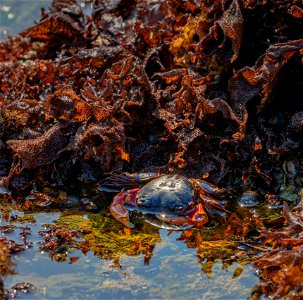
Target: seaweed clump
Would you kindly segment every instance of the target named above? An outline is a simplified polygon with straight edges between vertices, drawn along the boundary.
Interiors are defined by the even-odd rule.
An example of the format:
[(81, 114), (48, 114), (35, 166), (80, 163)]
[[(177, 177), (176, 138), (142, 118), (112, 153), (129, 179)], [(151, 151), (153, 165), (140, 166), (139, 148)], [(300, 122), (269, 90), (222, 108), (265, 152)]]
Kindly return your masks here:
[[(160, 1), (133, 1), (126, 7), (123, 1), (93, 1), (91, 13), (86, 16), (76, 1), (54, 1), (49, 12), (44, 14), (37, 24), (16, 36), (2, 42), (0, 51), (1, 69), (1, 160), (3, 183), (11, 189), (25, 190), (47, 183), (63, 185), (78, 178), (95, 180), (103, 177), (104, 173), (126, 171), (133, 172), (159, 170), (166, 172), (180, 172), (190, 176), (205, 176), (214, 182), (229, 185), (241, 178), (268, 190), (277, 188), (272, 170), (301, 152), (300, 128), (302, 104), (296, 93), (301, 87), (302, 66), (301, 61), (302, 41), (301, 37), (302, 21), (300, 16), (301, 6), (297, 3), (266, 1), (260, 2), (238, 1), (192, 2)], [(284, 89), (292, 91), (288, 97), (281, 89), (281, 81)], [(251, 24), (260, 18), (268, 21)]]
[(6, 289), (4, 289), (2, 278), (6, 276), (15, 274), (14, 265), (15, 267), (15, 265), (11, 258), (11, 254), (10, 250), (7, 246), (7, 241), (5, 238), (1, 238), (0, 241), (0, 298), (6, 300), (4, 299), (8, 299), (8, 293)]
[(280, 299), (284, 297), (291, 299), (300, 299), (303, 295), (302, 283), (303, 279), (303, 271), (302, 267), (303, 261), (302, 255), (303, 251), (303, 237), (302, 232), (303, 226), (302, 205), (297, 206), (296, 211), (291, 211), (286, 203), (283, 210), (283, 213), (287, 226), (281, 230), (269, 231), (266, 230), (263, 234), (265, 240), (265, 244), (272, 244), (272, 249), (261, 256), (255, 263), (259, 270), (259, 275), (263, 282), (260, 287), (261, 291), (266, 295), (270, 295), (274, 299)]

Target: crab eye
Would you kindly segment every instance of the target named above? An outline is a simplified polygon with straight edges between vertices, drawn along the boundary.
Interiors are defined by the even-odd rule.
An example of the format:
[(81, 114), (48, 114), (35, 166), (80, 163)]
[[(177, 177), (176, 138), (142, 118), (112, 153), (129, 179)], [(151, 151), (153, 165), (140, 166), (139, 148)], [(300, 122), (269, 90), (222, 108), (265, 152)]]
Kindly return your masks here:
[(194, 219), (195, 222), (201, 222), (206, 223), (207, 221), (207, 220), (206, 216), (202, 214), (199, 214), (195, 216)]
[(176, 212), (183, 212), (186, 208), (185, 207), (180, 205), (181, 206), (176, 206), (175, 209)]

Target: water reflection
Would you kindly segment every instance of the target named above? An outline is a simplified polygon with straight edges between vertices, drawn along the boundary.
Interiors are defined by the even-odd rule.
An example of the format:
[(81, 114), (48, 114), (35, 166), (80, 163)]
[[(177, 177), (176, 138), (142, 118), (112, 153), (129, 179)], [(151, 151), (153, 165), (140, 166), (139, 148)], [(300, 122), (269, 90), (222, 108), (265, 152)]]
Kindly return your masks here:
[[(109, 217), (98, 214), (65, 213), (53, 212), (55, 213), (26, 214), (20, 213), (13, 232), (4, 234), (7, 238), (25, 244), (21, 234), (24, 227), (30, 228), (30, 235), (27, 235), (27, 243), (32, 243), (32, 247), (14, 256), (17, 263), (18, 275), (5, 278), (5, 286), (10, 289), (14, 284), (22, 282), (29, 282), (36, 287), (35, 292), (18, 294), (21, 299), (70, 299), (81, 298), (85, 299), (118, 298), (181, 298), (185, 295), (189, 298), (212, 299), (222, 298), (226, 299), (245, 298), (249, 296), (252, 287), (258, 282), (258, 278), (253, 275), (253, 269), (249, 264), (243, 266), (232, 257), (236, 253), (235, 245), (231, 243), (222, 246), (222, 241), (211, 241), (218, 233), (218, 229), (205, 232), (197, 230), (188, 230), (181, 232), (169, 232), (165, 230), (160, 230), (145, 223), (137, 225), (137, 229), (129, 231)], [(80, 258), (75, 261), (67, 259), (58, 264), (54, 259), (54, 254), (46, 251), (41, 251), (41, 231), (48, 232), (50, 228), (47, 224), (60, 227), (64, 226), (70, 229), (77, 229), (82, 232), (82, 239), (79, 244), (85, 245), (91, 251), (87, 252), (75, 247), (68, 248), (68, 256)]]
[[(48, 11), (50, 6), (51, 6), (52, 0), (0, 0), (0, 41), (10, 36), (16, 35), (25, 29), (32, 26), (39, 21), (42, 15), (41, 10), (42, 9), (46, 12)], [(83, 9), (85, 13), (89, 14), (90, 10), (90, 0), (83, 0), (78, 2)]]
[(41, 9), (42, 7), (48, 10), (52, 1), (50, 0), (0, 0), (0, 20), (1, 24), (0, 28), (0, 40), (4, 39), (9, 36), (17, 34), (23, 30), (33, 25), (35, 21), (39, 21), (41, 17)]

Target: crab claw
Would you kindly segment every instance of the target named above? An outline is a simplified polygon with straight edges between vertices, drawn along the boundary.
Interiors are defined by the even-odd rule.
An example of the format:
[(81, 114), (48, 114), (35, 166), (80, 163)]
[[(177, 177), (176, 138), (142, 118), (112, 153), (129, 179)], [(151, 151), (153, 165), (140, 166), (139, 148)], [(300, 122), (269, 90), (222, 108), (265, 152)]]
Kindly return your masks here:
[(109, 208), (112, 215), (117, 221), (121, 223), (125, 226), (129, 228), (134, 228), (135, 226), (134, 224), (130, 222), (128, 210), (125, 208), (124, 204), (130, 204), (136, 206), (136, 196), (139, 189), (137, 188), (125, 192), (121, 192), (115, 196)]
[(135, 226), (134, 224), (130, 222), (129, 218), (129, 214), (127, 210), (126, 210), (124, 206), (118, 203), (112, 203), (110, 206), (110, 211), (111, 213), (114, 218), (125, 226), (129, 228), (134, 228)]
[(201, 227), (206, 223), (208, 222), (208, 217), (204, 208), (202, 204), (200, 203), (199, 203), (190, 214), (189, 217), (190, 223), (194, 224), (195, 227)]
[(227, 215), (225, 214), (230, 212), (224, 208), (218, 201), (206, 195), (201, 194), (200, 197), (206, 211), (210, 214), (216, 214), (222, 217), (226, 216)]

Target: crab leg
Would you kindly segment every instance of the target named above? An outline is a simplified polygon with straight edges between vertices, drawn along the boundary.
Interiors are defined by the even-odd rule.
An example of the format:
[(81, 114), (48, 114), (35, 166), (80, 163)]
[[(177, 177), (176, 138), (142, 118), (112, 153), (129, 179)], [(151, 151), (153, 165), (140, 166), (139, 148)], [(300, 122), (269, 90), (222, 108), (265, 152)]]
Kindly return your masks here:
[(129, 204), (135, 206), (137, 206), (136, 197), (139, 190), (139, 187), (134, 189), (123, 192), (121, 192), (115, 196), (109, 208), (111, 213), (114, 218), (125, 226), (130, 228), (134, 228), (135, 226), (134, 224), (130, 222), (129, 217), (129, 213), (127, 209), (125, 208), (124, 204)]
[(122, 188), (126, 188), (135, 187), (139, 185), (147, 183), (152, 180), (161, 176), (163, 176), (162, 174), (154, 172), (149, 172), (151, 173), (136, 173), (132, 174), (128, 173), (118, 174), (112, 174), (101, 182), (100, 188), (108, 187), (112, 188), (113, 187), (117, 189)]
[(197, 180), (193, 180), (193, 182), (194, 186), (198, 187), (198, 193), (202, 204), (208, 213), (212, 214), (215, 213), (221, 215), (225, 215), (226, 212), (229, 212), (214, 198), (223, 198), (223, 196), (227, 196), (231, 193), (227, 190), (223, 188), (219, 188), (216, 186), (205, 181), (198, 179)]
[(203, 194), (203, 192), (201, 192), (199, 196), (200, 196), (201, 202), (206, 211), (210, 214), (217, 214), (221, 216), (225, 216), (228, 212), (218, 201), (207, 195)]
[(194, 186), (197, 186), (203, 191), (209, 195), (215, 197), (215, 198), (229, 195), (230, 193), (229, 191), (223, 188), (220, 188), (212, 184), (200, 179), (194, 179), (193, 182)]

